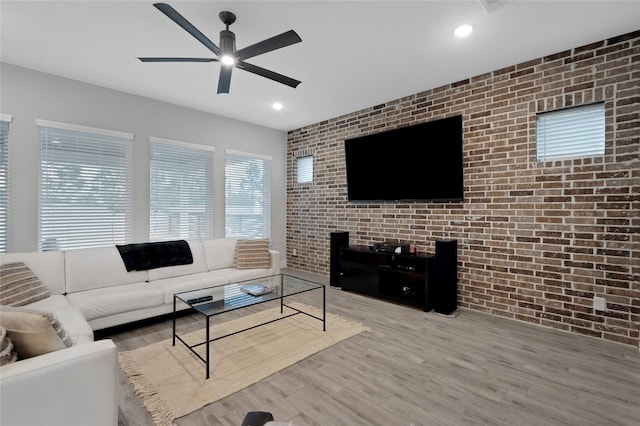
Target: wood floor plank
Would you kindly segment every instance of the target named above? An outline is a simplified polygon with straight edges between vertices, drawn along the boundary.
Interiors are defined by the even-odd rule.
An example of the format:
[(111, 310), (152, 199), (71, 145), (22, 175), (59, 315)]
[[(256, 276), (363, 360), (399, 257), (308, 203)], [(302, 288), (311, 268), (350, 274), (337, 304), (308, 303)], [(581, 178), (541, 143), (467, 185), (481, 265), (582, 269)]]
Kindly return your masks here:
[[(302, 426), (360, 425), (481, 425), (504, 426), (604, 425), (637, 426), (640, 418), (640, 355), (637, 348), (568, 333), (464, 309), (455, 317), (451, 318), (332, 287), (327, 287), (327, 311), (364, 325), (371, 330), (337, 344), (222, 400), (209, 405), (176, 421), (177, 425), (239, 425), (247, 411), (271, 411), (276, 419)], [(120, 351), (129, 350), (169, 338), (171, 334), (171, 320), (111, 335)], [(119, 425), (124, 426), (145, 426), (153, 424), (139, 397), (135, 395), (124, 374), (120, 372)], [(186, 316), (179, 321), (183, 330), (188, 331), (202, 328), (202, 321), (196, 316)], [(286, 272), (317, 280), (328, 286), (328, 279), (288, 269)], [(318, 305), (318, 298), (309, 293), (298, 298), (300, 302)], [(237, 311), (218, 319), (226, 321), (248, 313)]]

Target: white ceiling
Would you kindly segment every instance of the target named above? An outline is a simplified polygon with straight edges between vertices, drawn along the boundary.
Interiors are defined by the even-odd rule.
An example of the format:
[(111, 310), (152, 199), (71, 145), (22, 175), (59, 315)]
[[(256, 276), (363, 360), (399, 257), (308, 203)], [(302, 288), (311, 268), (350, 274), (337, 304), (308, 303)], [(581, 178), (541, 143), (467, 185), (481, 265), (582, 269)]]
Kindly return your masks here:
[[(217, 45), (224, 26), (217, 15), (226, 9), (238, 15), (230, 29), (235, 32), (238, 49), (291, 29), (299, 33), (303, 42), (252, 58), (248, 62), (302, 81), (295, 89), (237, 69), (233, 72), (229, 94), (216, 95), (219, 63), (140, 63), (138, 56), (178, 56), (215, 57), (210, 51), (154, 7), (152, 1), (16, 1), (0, 0), (0, 57), (3, 62), (184, 106), (281, 130), (290, 130), (515, 64), (640, 29), (640, 1), (546, 1), (488, 0), (491, 7), (484, 8), (487, 1), (202, 1), (165, 0)], [(451, 31), (460, 23), (472, 23), (476, 31), (468, 38), (456, 40)], [(274, 100), (285, 104), (280, 112), (270, 108)]]

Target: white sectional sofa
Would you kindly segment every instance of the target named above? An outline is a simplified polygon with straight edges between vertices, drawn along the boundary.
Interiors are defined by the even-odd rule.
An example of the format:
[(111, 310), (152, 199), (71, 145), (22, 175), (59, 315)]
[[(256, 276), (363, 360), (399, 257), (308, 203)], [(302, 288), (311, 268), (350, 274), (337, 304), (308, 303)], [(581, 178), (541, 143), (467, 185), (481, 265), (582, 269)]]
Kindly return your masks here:
[(0, 263), (23, 261), (49, 290), (51, 296), (23, 307), (54, 313), (74, 344), (70, 347), (0, 367), (0, 423), (4, 426), (41, 424), (54, 425), (117, 425), (118, 408), (117, 391), (118, 364), (116, 347), (111, 340), (95, 340), (92, 332), (173, 312), (173, 293), (261, 277), (280, 273), (280, 252), (269, 249), (270, 267), (242, 269), (233, 266), (237, 238), (224, 238), (201, 241), (188, 241), (194, 263), (146, 270), (127, 272), (117, 247), (92, 248), (64, 251), (1, 254)]
[(110, 247), (72, 250), (65, 252), (65, 281), (66, 297), (72, 306), (79, 308), (93, 330), (98, 330), (172, 312), (174, 293), (280, 273), (280, 253), (270, 249), (271, 263), (270, 268), (258, 269), (238, 269), (233, 266), (234, 255), (237, 238), (224, 238), (202, 241), (188, 241), (193, 259), (192, 264), (165, 267), (141, 271), (127, 272), (117, 247)]

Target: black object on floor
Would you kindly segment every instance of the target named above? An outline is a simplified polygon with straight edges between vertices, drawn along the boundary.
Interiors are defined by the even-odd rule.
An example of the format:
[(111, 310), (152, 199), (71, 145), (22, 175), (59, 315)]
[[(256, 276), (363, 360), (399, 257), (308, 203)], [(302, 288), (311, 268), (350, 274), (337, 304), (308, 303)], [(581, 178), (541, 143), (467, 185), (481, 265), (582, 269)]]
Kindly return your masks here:
[(253, 411), (247, 413), (243, 421), (241, 426), (262, 426), (269, 421), (273, 421), (274, 419), (273, 415), (268, 412), (257, 411)]

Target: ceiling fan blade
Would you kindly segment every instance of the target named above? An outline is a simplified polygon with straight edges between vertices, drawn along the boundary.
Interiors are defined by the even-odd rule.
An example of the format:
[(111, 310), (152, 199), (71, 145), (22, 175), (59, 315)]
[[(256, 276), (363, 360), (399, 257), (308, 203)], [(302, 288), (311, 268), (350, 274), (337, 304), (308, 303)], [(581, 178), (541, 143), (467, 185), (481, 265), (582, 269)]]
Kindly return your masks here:
[(261, 76), (291, 87), (296, 88), (301, 82), (297, 80), (293, 79), (277, 73), (245, 62), (237, 62), (236, 67), (244, 70)]
[(154, 6), (199, 41), (211, 51), (218, 56), (222, 55), (221, 49), (210, 40), (194, 26), (174, 9), (170, 5), (163, 3), (155, 3)]
[(232, 66), (226, 66), (222, 65), (220, 70), (218, 86), (217, 92), (218, 94), (225, 93), (229, 93), (230, 84), (231, 76), (233, 68)]
[(138, 59), (142, 62), (211, 62), (218, 61), (218, 59), (206, 58), (188, 58), (166, 57), (139, 57)]
[(235, 52), (235, 57), (237, 61), (241, 61), (264, 53), (288, 46), (303, 41), (293, 29), (288, 31), (239, 50)]

